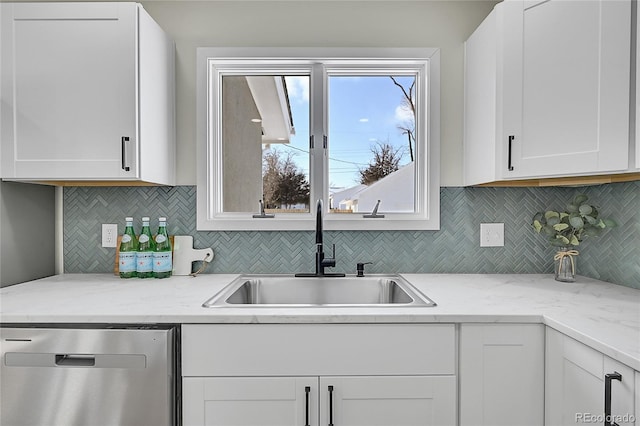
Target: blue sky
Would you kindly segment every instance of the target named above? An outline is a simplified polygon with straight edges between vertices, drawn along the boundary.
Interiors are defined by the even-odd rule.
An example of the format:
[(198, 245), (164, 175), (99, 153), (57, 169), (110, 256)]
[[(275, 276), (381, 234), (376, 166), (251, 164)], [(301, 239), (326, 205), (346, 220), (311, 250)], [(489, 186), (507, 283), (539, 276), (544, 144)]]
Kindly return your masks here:
[[(396, 147), (403, 147), (405, 154), (400, 164), (405, 164), (410, 161), (406, 138), (397, 127), (411, 115), (402, 106), (403, 94), (388, 76), (347, 76), (332, 76), (329, 83), (329, 171), (329, 180), (331, 185), (337, 187), (350, 187), (358, 184), (358, 168), (365, 168), (372, 157), (371, 148), (377, 141), (390, 143)], [(296, 134), (286, 148), (282, 147), (281, 151), (297, 153), (295, 160), (301, 170), (308, 174), (309, 106), (308, 77), (287, 77), (287, 84)], [(395, 79), (408, 88), (413, 77), (398, 77)]]

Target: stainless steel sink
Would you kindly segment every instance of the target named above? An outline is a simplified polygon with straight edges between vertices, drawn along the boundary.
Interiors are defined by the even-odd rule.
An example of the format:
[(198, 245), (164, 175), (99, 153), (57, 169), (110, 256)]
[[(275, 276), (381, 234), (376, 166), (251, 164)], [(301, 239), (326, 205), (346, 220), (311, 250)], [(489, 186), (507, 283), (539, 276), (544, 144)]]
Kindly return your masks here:
[(436, 304), (399, 275), (369, 275), (365, 277), (348, 276), (344, 277), (295, 277), (291, 275), (241, 275), (202, 305), (206, 307), (269, 307), (284, 306), (288, 307), (337, 306), (387, 306), (391, 307), (410, 306), (435, 306)]

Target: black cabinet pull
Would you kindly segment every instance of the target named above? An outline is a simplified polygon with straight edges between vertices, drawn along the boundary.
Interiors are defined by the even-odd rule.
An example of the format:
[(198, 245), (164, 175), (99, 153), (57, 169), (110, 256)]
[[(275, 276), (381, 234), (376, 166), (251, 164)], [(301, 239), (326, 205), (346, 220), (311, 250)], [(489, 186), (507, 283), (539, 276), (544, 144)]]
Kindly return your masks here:
[(329, 387), (328, 385), (329, 399), (329, 422), (328, 426), (334, 426), (333, 421), (333, 392), (334, 388), (331, 384)]
[(612, 373), (605, 374), (605, 402), (604, 400), (605, 411), (604, 426), (618, 426), (618, 424), (611, 421), (612, 417), (611, 410), (612, 395), (611, 394), (611, 384), (612, 380), (617, 380), (622, 382), (622, 377), (620, 373), (616, 372)]
[(305, 388), (305, 426), (310, 426), (309, 421), (309, 401), (311, 388), (307, 385)]
[(129, 137), (123, 136), (121, 139), (121, 165), (122, 169), (126, 171), (130, 171), (130, 167), (126, 164), (126, 144), (129, 140)]
[(515, 137), (514, 135), (509, 135), (508, 140), (508, 170), (513, 172), (514, 168), (512, 164), (512, 144)]

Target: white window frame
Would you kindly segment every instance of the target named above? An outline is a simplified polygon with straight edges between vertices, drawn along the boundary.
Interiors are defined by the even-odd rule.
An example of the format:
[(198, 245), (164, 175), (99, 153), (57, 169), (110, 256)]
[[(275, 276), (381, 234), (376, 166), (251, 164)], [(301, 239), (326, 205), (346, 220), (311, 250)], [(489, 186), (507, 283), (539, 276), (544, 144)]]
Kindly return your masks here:
[[(322, 198), (324, 202), (324, 230), (438, 230), (440, 226), (440, 188), (439, 184), (440, 134), (440, 51), (436, 48), (197, 48), (197, 229), (202, 231), (217, 230), (273, 231), (278, 230), (315, 230), (316, 200)], [(391, 70), (403, 69), (419, 71), (418, 92), (418, 105), (416, 153), (415, 213), (384, 213), (384, 199), (379, 207), (385, 218), (363, 218), (363, 212), (348, 214), (329, 213), (328, 166), (325, 149), (318, 142), (310, 151), (310, 213), (276, 214), (274, 218), (253, 218), (253, 214), (258, 213), (257, 199), (255, 212), (231, 213), (222, 211), (222, 192), (217, 184), (222, 177), (222, 161), (220, 135), (216, 122), (220, 101), (217, 95), (222, 74), (247, 71), (254, 73), (256, 65), (265, 70), (271, 68), (283, 74), (300, 74), (301, 69), (311, 74), (310, 100), (310, 134), (320, 142), (327, 133), (326, 110), (327, 89), (325, 83), (327, 73), (348, 73), (354, 70), (366, 74), (390, 74)], [(271, 65), (275, 59), (279, 63)]]

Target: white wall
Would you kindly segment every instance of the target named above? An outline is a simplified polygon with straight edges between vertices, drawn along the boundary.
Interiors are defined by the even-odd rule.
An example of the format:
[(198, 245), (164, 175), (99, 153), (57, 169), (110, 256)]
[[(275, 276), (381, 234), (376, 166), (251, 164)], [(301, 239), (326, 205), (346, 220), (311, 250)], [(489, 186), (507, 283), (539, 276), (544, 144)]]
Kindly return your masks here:
[(177, 137), (177, 183), (183, 185), (194, 185), (196, 181), (196, 47), (441, 47), (441, 185), (446, 186), (462, 186), (463, 88), (463, 43), (489, 12), (497, 2), (477, 0), (413, 1), (388, 0), (374, 1), (293, 0), (283, 1), (235, 1), (155, 1), (141, 2), (146, 10), (176, 41)]

